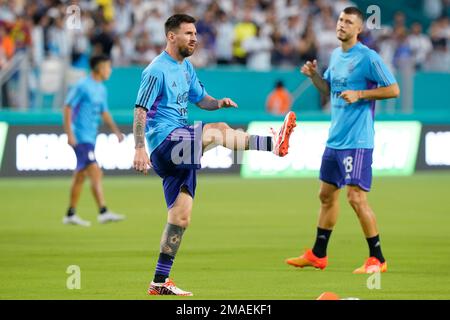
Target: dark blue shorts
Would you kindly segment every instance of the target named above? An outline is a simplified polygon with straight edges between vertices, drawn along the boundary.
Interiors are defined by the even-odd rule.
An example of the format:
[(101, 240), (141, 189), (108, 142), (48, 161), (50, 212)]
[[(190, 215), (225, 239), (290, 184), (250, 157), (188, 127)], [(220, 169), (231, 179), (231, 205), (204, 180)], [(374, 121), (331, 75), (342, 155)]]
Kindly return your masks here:
[(89, 165), (96, 162), (94, 149), (95, 151), (95, 147), (93, 144), (87, 143), (80, 143), (82, 144), (77, 144), (74, 148), (77, 160), (77, 163), (75, 171), (79, 171), (84, 169)]
[(345, 185), (355, 185), (366, 191), (370, 191), (372, 180), (372, 157), (373, 149), (352, 149), (340, 150), (329, 148), (327, 147), (324, 152), (320, 170), (320, 180), (330, 184), (332, 184), (339, 188), (343, 187)]
[(164, 193), (167, 206), (170, 209), (173, 205), (182, 187), (186, 187), (191, 196), (194, 198), (196, 187), (196, 170), (201, 168), (200, 160), (202, 153), (202, 138), (203, 124), (199, 123), (194, 126), (188, 126), (175, 129), (151, 154), (150, 158), (154, 170), (163, 180)]

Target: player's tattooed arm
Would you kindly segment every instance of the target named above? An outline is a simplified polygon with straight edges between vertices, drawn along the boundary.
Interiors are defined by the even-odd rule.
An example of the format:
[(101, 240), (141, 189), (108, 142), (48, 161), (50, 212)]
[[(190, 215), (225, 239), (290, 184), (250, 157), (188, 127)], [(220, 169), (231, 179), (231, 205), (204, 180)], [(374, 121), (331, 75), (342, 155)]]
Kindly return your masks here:
[(151, 167), (151, 163), (145, 147), (145, 127), (147, 110), (142, 107), (136, 106), (135, 108), (134, 115), (133, 130), (135, 142), (135, 154), (133, 163), (134, 169), (147, 175), (147, 170)]
[(160, 252), (172, 256), (174, 258), (180, 246), (182, 237), (185, 230), (186, 229), (179, 226), (167, 223), (161, 239), (160, 248)]
[(136, 106), (135, 108), (134, 115), (133, 131), (134, 135), (135, 143), (135, 148), (141, 148), (145, 147), (145, 127), (147, 110), (145, 108)]
[(236, 108), (237, 104), (232, 100), (230, 98), (216, 99), (212, 96), (206, 95), (201, 101), (196, 104), (202, 109), (210, 111), (216, 110), (222, 108), (231, 108), (229, 107)]

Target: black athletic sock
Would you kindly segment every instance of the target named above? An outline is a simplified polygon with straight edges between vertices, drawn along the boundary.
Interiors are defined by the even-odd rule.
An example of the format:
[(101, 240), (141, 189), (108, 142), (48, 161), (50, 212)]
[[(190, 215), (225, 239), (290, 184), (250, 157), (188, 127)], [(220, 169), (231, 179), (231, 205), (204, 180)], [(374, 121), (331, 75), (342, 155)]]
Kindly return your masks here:
[(370, 257), (375, 257), (382, 263), (386, 262), (382, 254), (380, 241), (379, 236), (378, 234), (377, 236), (370, 238), (366, 238), (369, 248), (369, 253)]
[(272, 137), (268, 136), (249, 135), (249, 150), (271, 151), (273, 150), (272, 139)]
[(101, 207), (99, 211), (100, 214), (103, 214), (108, 211), (106, 206), (102, 207)]
[(167, 277), (168, 279), (170, 272), (170, 271), (173, 264), (174, 259), (175, 258), (167, 254), (161, 253), (160, 253), (155, 273), (153, 282), (158, 283), (164, 283)]
[(312, 251), (317, 258), (322, 258), (326, 256), (327, 252), (326, 253), (328, 243), (332, 230), (328, 230), (318, 227), (317, 230), (316, 240), (313, 248)]
[(67, 212), (67, 216), (70, 217), (74, 215), (75, 215), (76, 211), (75, 208), (71, 207), (69, 207)]

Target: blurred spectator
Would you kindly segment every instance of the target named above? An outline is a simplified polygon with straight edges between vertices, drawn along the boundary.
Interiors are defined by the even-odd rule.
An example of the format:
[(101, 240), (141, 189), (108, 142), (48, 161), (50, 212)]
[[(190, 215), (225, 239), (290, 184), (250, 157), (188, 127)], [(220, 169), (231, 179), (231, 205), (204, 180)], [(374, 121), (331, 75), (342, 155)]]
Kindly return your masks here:
[(300, 39), (298, 48), (299, 56), (301, 63), (308, 61), (312, 61), (317, 58), (318, 50), (317, 45), (317, 41), (315, 33), (313, 29), (312, 19), (308, 19), (305, 30)]
[(305, 22), (307, 21), (301, 21), (299, 15), (295, 14), (293, 14), (288, 17), (286, 22), (281, 24), (280, 29), (281, 32), (288, 42), (293, 44), (293, 45), (297, 43), (304, 31), (305, 27)]
[(394, 70), (393, 63), (394, 55), (396, 48), (396, 42), (392, 34), (392, 28), (387, 26), (383, 26), (380, 31), (377, 40), (378, 52), (390, 70)]
[(400, 69), (405, 68), (409, 68), (414, 62), (413, 52), (409, 46), (407, 39), (407, 35), (406, 28), (399, 26), (395, 32), (394, 36), (396, 40), (397, 46), (396, 44), (396, 49), (394, 53), (393, 62), (395, 68)]
[[(0, 23), (0, 72), (9, 60), (13, 57), (15, 49), (14, 42), (12, 38), (8, 33), (6, 27), (3, 23)], [(6, 82), (0, 87), (2, 99), (0, 100), (1, 106), (10, 106), (9, 100), (8, 83)]]
[(319, 71), (321, 72), (325, 71), (333, 50), (340, 45), (340, 43), (336, 36), (336, 18), (333, 17), (332, 10), (330, 6), (324, 6), (321, 12), (320, 17), (321, 20), (316, 20), (315, 29), (317, 35), (318, 43), (318, 59), (322, 64), (320, 65), (323, 69)]
[(406, 28), (406, 18), (404, 13), (400, 11), (399, 11), (395, 13), (394, 17), (394, 21), (393, 25), (394, 31), (399, 28)]
[(0, 23), (0, 69), (7, 61), (13, 57), (15, 50), (15, 46), (13, 38), (10, 36), (5, 25)]
[(252, 14), (250, 10), (245, 10), (243, 21), (237, 23), (234, 28), (233, 56), (236, 63), (245, 65), (246, 63), (247, 54), (245, 50), (242, 46), (242, 43), (247, 39), (255, 35), (256, 33), (256, 26), (252, 19)]
[(135, 52), (132, 59), (132, 63), (142, 65), (146, 65), (152, 61), (157, 55), (158, 54), (154, 48), (152, 46), (150, 41), (149, 40), (149, 36), (147, 31), (143, 31), (137, 38), (135, 48)]
[(148, 15), (145, 20), (145, 28), (149, 35), (152, 40), (153, 44), (160, 46), (160, 45), (164, 45), (166, 40), (165, 35), (165, 31), (164, 26), (165, 20), (160, 12), (157, 8), (153, 8), (155, 9), (150, 10)]
[(94, 21), (88, 11), (81, 11), (81, 20), (80, 29), (76, 29), (68, 30), (68, 32), (72, 33), (72, 41), (73, 45), (72, 52), (72, 64), (74, 67), (87, 69), (89, 66), (90, 44), (90, 39), (91, 31), (94, 27)]
[(274, 50), (272, 53), (272, 65), (278, 67), (289, 67), (293, 65), (293, 61), (294, 49), (293, 45), (288, 42), (288, 41), (281, 33), (278, 29), (275, 29), (272, 35), (272, 39), (274, 46)]
[(32, 40), (32, 63), (36, 66), (40, 65), (44, 59), (45, 55), (45, 30), (47, 27), (49, 20), (47, 16), (38, 17), (40, 16), (35, 16), (33, 22), (31, 34)]
[(114, 0), (95, 0), (95, 1), (99, 8), (102, 13), (101, 16), (103, 17), (104, 21), (112, 21), (114, 17), (114, 6), (113, 4)]
[(93, 36), (91, 40), (91, 43), (93, 47), (93, 55), (100, 55), (105, 54), (103, 55), (111, 56), (111, 51), (114, 44), (114, 33), (113, 22), (106, 21), (102, 23), (102, 24), (100, 29), (98, 33)]
[(355, 3), (352, 2), (347, 0), (338, 0), (333, 2), (333, 10), (334, 16), (338, 17), (343, 10), (347, 7), (351, 7), (356, 6)]
[(411, 27), (411, 33), (407, 39), (407, 43), (412, 51), (414, 59), (416, 69), (422, 69), (425, 62), (428, 56), (432, 50), (432, 44), (430, 38), (426, 35), (422, 33), (422, 25), (416, 21)]
[(125, 66), (131, 64), (133, 60), (136, 46), (136, 38), (133, 32), (133, 29), (129, 29), (124, 35), (116, 39), (115, 44), (112, 51), (112, 62), (116, 65)]
[(12, 26), (10, 33), (11, 37), (12, 37), (15, 44), (15, 52), (25, 51), (31, 47), (31, 22), (29, 18), (25, 16), (21, 15), (16, 18), (16, 19)]
[(430, 36), (433, 49), (429, 59), (425, 65), (425, 69), (431, 71), (443, 71), (450, 72), (450, 55), (448, 47), (448, 42), (450, 38), (447, 27), (448, 22), (448, 18), (442, 18), (434, 22), (433, 22), (430, 28)]
[(56, 56), (64, 59), (69, 57), (71, 53), (72, 43), (72, 38), (65, 28), (65, 23), (62, 17), (58, 16), (55, 20), (53, 25), (49, 28), (48, 33), (49, 49), (52, 56)]
[(16, 19), (16, 14), (14, 11), (14, 1), (2, 0), (0, 3), (0, 21), (9, 25), (12, 25)]
[(305, 24), (303, 29), (305, 29), (308, 23), (312, 18), (315, 13), (314, 11), (316, 10), (314, 5), (312, 4), (310, 0), (300, 0), (298, 11), (298, 14), (300, 18), (300, 21)]
[(133, 25), (133, 13), (131, 5), (129, 1), (123, 0), (116, 0), (114, 7), (114, 12), (115, 30), (118, 35), (122, 35), (126, 33)]
[(226, 65), (231, 63), (233, 58), (233, 54), (232, 50), (234, 37), (234, 27), (225, 11), (219, 11), (218, 16), (218, 23), (216, 27), (215, 57), (218, 65)]
[(246, 64), (247, 68), (261, 71), (266, 70), (270, 70), (271, 66), (271, 52), (273, 47), (273, 43), (271, 38), (267, 36), (261, 34), (261, 27), (257, 26), (255, 35), (251, 37), (246, 39), (242, 44), (242, 48), (246, 51), (247, 55), (247, 62)]
[(292, 105), (292, 97), (288, 90), (285, 89), (283, 82), (279, 80), (276, 82), (275, 87), (272, 92), (268, 96), (266, 102), (266, 108), (269, 113), (276, 115), (283, 115), (287, 114), (290, 110)]
[(197, 33), (198, 39), (207, 50), (212, 50), (215, 46), (215, 37), (216, 37), (214, 25), (215, 19), (215, 13), (211, 10), (207, 10), (204, 15), (196, 24)]

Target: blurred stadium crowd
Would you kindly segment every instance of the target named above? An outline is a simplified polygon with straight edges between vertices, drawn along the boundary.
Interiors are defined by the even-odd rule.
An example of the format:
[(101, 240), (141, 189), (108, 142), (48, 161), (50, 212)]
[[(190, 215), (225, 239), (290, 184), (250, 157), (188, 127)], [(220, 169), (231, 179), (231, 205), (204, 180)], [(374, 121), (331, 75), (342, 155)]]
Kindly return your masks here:
[[(199, 67), (221, 64), (245, 64), (251, 69), (265, 70), (274, 67), (293, 67), (306, 60), (317, 58), (321, 61), (327, 61), (331, 52), (338, 44), (335, 34), (336, 19), (341, 9), (355, 4), (347, 0), (330, 1), (326, 0), (186, 0), (182, 1), (168, 0), (120, 0), (72, 1), (50, 0), (0, 0), (0, 68), (19, 51), (29, 50), (33, 65), (39, 65), (45, 57), (54, 56), (66, 59), (74, 66), (86, 67), (89, 55), (93, 53), (102, 52), (112, 56), (114, 66), (124, 66), (132, 64), (147, 64), (163, 49), (165, 44), (164, 23), (167, 17), (174, 13), (181, 12), (189, 13), (197, 18), (199, 46), (191, 61)], [(424, 15), (428, 14), (432, 21), (426, 31), (419, 22), (407, 26), (404, 13), (398, 12), (389, 26), (384, 26), (379, 30), (365, 30), (361, 37), (362, 42), (378, 51), (394, 68), (398, 68), (402, 59), (411, 58), (418, 69), (447, 71), (450, 67), (450, 0), (424, 0)], [(67, 21), (68, 16), (76, 19), (79, 12), (80, 21)], [(73, 4), (77, 5), (81, 10), (74, 10)]]
[[(253, 70), (269, 70), (274, 67), (281, 68), (293, 68), (308, 60), (317, 59), (323, 72), (333, 49), (339, 45), (335, 32), (337, 18), (342, 9), (356, 4), (348, 0), (130, 0), (83, 0), (75, 1), (53, 0), (0, 0), (0, 106), (18, 106), (39, 105), (34, 91), (65, 92), (50, 84), (62, 81), (67, 77), (57, 78), (64, 70), (83, 70), (88, 68), (89, 55), (100, 53), (110, 55), (114, 66), (146, 65), (165, 47), (164, 22), (171, 14), (183, 12), (196, 16), (199, 42), (196, 52), (190, 59), (196, 67), (204, 67), (222, 65), (240, 65)], [(381, 24), (379, 29), (365, 28), (360, 40), (368, 46), (377, 50), (389, 66), (395, 71), (416, 70), (450, 72), (450, 0), (417, 0), (420, 18), (416, 22), (402, 10), (390, 16), (388, 25)], [(14, 68), (19, 69), (21, 64), (26, 75), (20, 82)], [(17, 102), (19, 94), (13, 92), (32, 92), (31, 96)], [(13, 67), (13, 60), (20, 55), (22, 60)]]

